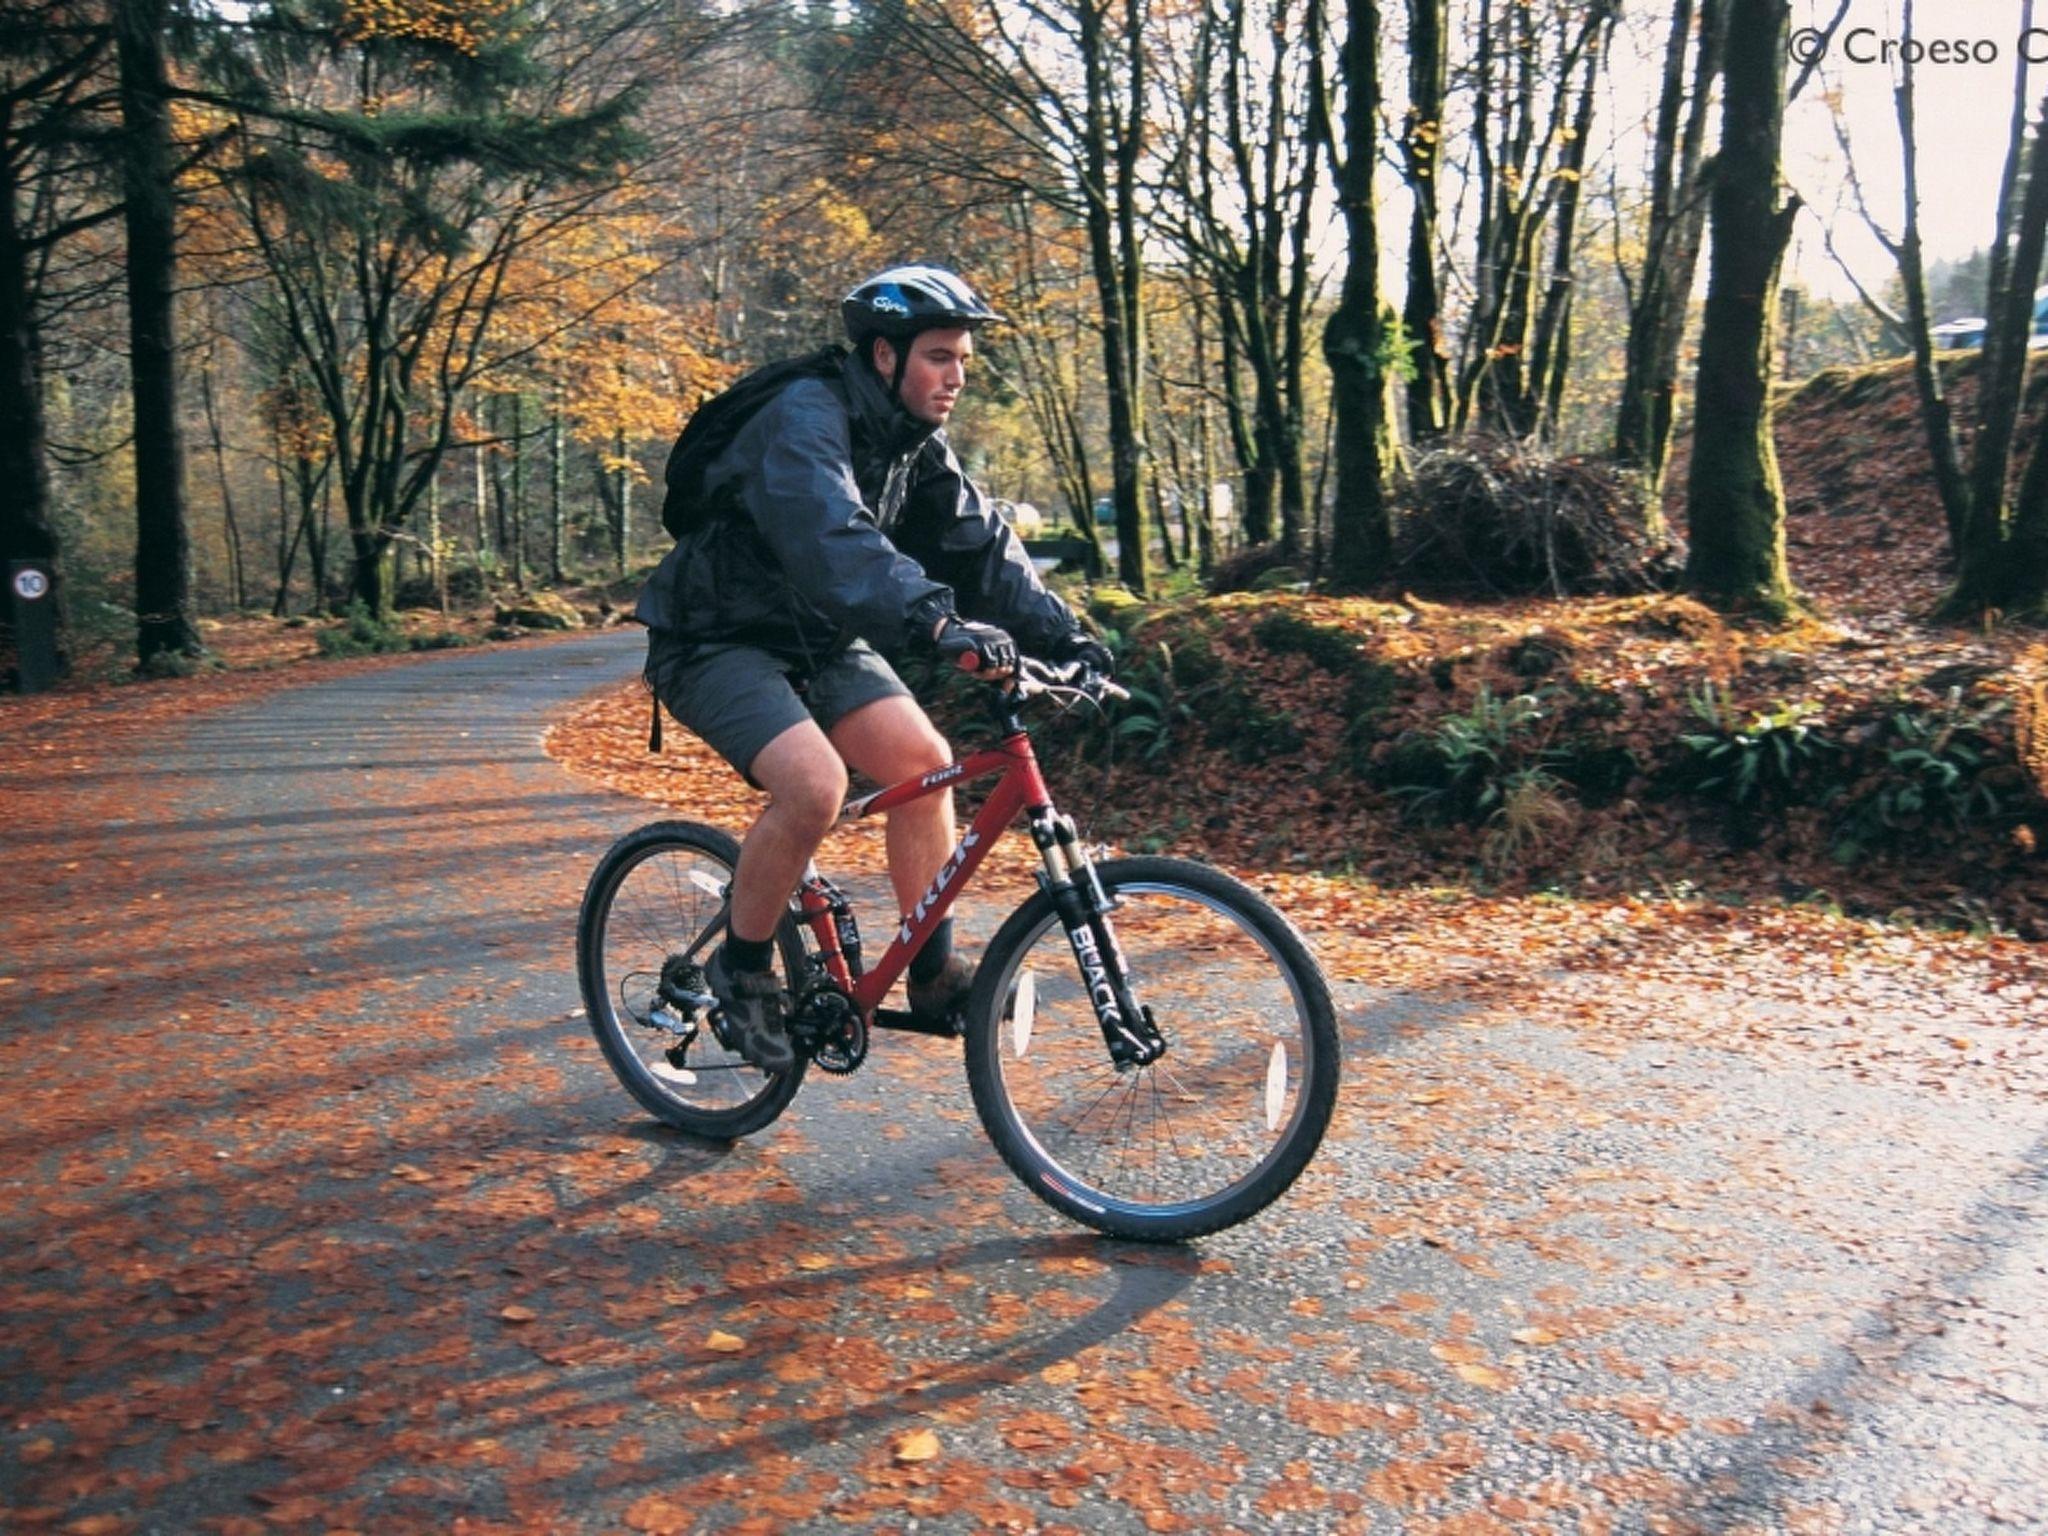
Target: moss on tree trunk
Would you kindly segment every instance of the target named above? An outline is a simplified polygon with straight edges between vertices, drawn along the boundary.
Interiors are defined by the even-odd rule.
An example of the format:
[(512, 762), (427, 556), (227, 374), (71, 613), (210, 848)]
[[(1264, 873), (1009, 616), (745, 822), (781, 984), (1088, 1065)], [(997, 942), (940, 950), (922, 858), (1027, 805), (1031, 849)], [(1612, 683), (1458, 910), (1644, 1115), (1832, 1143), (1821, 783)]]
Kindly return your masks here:
[(1712, 251), (1697, 382), (1695, 443), (1689, 486), (1688, 589), (1718, 604), (1784, 610), (1794, 601), (1785, 556), (1785, 500), (1771, 433), (1772, 329), (1782, 260), (1799, 202), (1780, 191), (1780, 150), (1785, 94), (1788, 0), (1736, 0), (1731, 7), (1721, 148), (1712, 171)]
[(1372, 186), (1379, 105), (1377, 4), (1358, 0), (1351, 9), (1343, 59), (1349, 94), (1344, 123), (1345, 146), (1338, 178), (1339, 201), (1349, 237), (1347, 268), (1338, 306), (1325, 327), (1323, 346), (1331, 371), (1336, 423), (1337, 486), (1332, 518), (1332, 577), (1340, 588), (1359, 589), (1385, 576), (1391, 552), (1391, 526), (1386, 494), (1387, 436), (1386, 319), (1379, 295), (1377, 211)]

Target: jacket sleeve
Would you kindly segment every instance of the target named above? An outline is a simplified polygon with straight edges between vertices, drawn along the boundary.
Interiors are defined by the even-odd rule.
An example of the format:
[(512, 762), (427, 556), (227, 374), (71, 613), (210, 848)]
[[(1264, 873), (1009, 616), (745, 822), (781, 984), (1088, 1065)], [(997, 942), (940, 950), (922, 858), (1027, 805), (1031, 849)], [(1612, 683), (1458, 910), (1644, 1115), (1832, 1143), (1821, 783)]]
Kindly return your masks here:
[(996, 513), (980, 489), (969, 480), (943, 436), (936, 436), (920, 452), (904, 515), (905, 542), (919, 554), (930, 571), (953, 586), (962, 614), (1009, 629), (1027, 652), (1039, 653), (1079, 627), (1068, 605), (1045, 587), (1016, 533)]
[(883, 648), (895, 650), (909, 638), (912, 609), (935, 600), (950, 608), (952, 595), (884, 535), (862, 498), (852, 470), (850, 432), (844, 412), (823, 386), (805, 382), (790, 387), (747, 425), (748, 450), (738, 456), (752, 463), (756, 472), (742, 476), (740, 494), (744, 509), (798, 596), (833, 622)]

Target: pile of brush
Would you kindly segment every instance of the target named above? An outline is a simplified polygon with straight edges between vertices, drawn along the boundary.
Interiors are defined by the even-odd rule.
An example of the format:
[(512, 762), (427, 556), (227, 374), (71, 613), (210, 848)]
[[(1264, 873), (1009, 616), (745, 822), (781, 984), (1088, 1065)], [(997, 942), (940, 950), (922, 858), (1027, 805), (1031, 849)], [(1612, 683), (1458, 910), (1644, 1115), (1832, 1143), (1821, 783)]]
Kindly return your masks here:
[(1610, 466), (1581, 459), (1552, 457), (1529, 445), (1475, 435), (1418, 457), (1396, 510), (1395, 576), (1403, 586), (1445, 595), (1631, 594), (1670, 586), (1682, 565), (1669, 539), (1653, 539), (1646, 530), (1642, 492)]

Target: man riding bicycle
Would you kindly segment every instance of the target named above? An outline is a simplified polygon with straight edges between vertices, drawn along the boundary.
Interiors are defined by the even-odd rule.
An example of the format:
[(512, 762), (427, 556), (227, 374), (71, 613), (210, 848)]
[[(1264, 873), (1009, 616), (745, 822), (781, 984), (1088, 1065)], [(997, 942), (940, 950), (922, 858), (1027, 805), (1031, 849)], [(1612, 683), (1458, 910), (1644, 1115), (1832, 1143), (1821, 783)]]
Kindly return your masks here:
[[(728, 935), (706, 970), (741, 1055), (766, 1072), (788, 1071), (796, 1061), (772, 964), (772, 940), (802, 874), (845, 801), (848, 766), (884, 785), (946, 766), (952, 751), (880, 652), (919, 651), (1000, 678), (1026, 653), (1110, 672), (1111, 655), (1040, 582), (1019, 541), (963, 471), (942, 431), (963, 389), (976, 331), (1001, 319), (953, 272), (924, 265), (893, 267), (858, 285), (840, 305), (851, 346), (762, 370), (704, 408), (670, 459), (664, 521), (679, 539), (640, 595), (635, 614), (650, 630), (647, 676), (661, 704), (771, 798), (745, 838), (731, 887)], [(891, 882), (903, 911), (911, 910), (952, 851), (955, 833), (951, 793), (927, 796), (889, 814), (886, 842)], [(913, 1013), (941, 1018), (964, 1000), (973, 968), (953, 954), (950, 921), (941, 924), (910, 966), (907, 994)]]

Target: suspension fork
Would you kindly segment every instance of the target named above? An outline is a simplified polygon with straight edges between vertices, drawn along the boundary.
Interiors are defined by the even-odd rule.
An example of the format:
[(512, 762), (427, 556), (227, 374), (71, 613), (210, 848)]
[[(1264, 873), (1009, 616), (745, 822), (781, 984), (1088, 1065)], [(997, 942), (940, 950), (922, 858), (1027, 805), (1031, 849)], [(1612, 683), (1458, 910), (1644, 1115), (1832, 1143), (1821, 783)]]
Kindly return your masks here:
[(1046, 866), (1036, 877), (1053, 905), (1069, 941), (1112, 1061), (1119, 1070), (1151, 1063), (1164, 1054), (1166, 1047), (1148, 1008), (1139, 1003), (1130, 985), (1129, 970), (1109, 920), (1111, 906), (1072, 820), (1046, 807), (1030, 812), (1030, 832)]

